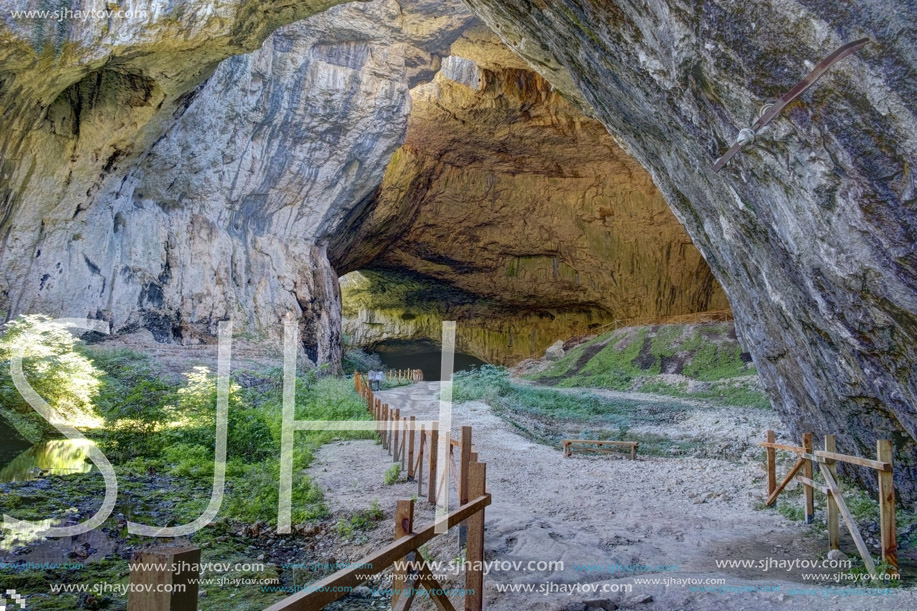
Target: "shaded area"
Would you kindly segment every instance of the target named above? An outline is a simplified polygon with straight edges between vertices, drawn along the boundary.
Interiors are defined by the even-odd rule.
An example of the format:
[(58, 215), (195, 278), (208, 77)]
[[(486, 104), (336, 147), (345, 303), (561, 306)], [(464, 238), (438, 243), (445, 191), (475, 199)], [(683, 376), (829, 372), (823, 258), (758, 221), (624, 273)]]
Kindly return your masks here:
[[(394, 369), (421, 369), (426, 381), (435, 381), (441, 379), (441, 363), (442, 353), (440, 347), (429, 341), (405, 341), (395, 340), (381, 343), (373, 347), (385, 366)], [(473, 356), (467, 354), (456, 352), (454, 360), (454, 371), (466, 371), (486, 364), (485, 362)]]
[[(912, 143), (915, 137), (913, 24), (917, 3), (886, 0), (848, 4), (843, 11), (826, 1), (702, 2), (695, 11), (671, 0), (632, 2), (557, 0), (547, 12), (534, 0), (468, 0), (475, 11), (533, 65), (548, 66), (543, 72), (560, 88), (578, 89), (596, 116), (651, 175), (729, 296), (739, 332), (755, 359), (762, 382), (795, 438), (809, 430), (817, 436), (836, 433), (838, 448), (864, 455), (873, 453), (879, 438), (894, 442), (896, 495), (908, 504), (917, 500), (917, 342), (917, 262), (913, 249), (917, 221)], [(874, 42), (843, 62), (769, 125), (756, 143), (714, 176), (711, 167), (762, 105), (787, 91), (807, 73), (804, 62), (818, 62), (847, 41), (866, 36)], [(843, 467), (842, 471), (875, 491), (875, 473)]]
[[(30, 448), (31, 444), (21, 436), (8, 424), (4, 418), (0, 417), (0, 469), (3, 469), (21, 454)], [(0, 481), (7, 481), (2, 479), (0, 475)]]

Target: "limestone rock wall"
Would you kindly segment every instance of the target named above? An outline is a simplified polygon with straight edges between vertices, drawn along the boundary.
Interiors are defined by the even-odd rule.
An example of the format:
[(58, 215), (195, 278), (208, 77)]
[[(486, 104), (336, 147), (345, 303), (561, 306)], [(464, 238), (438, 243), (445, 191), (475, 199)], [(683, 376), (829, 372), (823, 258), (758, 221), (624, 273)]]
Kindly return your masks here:
[[(340, 304), (337, 275), (328, 263), (326, 243), (350, 208), (366, 198), (380, 181), (388, 159), (401, 143), (410, 106), (409, 87), (432, 76), (439, 67), (439, 56), (473, 18), (458, 2), (384, 0), (337, 7), (310, 19), (273, 29), (329, 7), (335, 2), (133, 3), (132, 11), (151, 10), (147, 19), (64, 21), (14, 19), (4, 8), (0, 33), (5, 43), (0, 62), (3, 114), (3, 182), (0, 209), (0, 308), (8, 319), (24, 311), (110, 320), (115, 332), (149, 327), (158, 340), (192, 342), (211, 338), (220, 319), (232, 318), (248, 333), (277, 338), (285, 314), (300, 319), (305, 354), (315, 363), (339, 361)], [(37, 3), (19, 3), (20, 8), (44, 8)]]
[[(764, 2), (652, 0), (641, 2), (582, 0), (466, 0), (470, 7), (537, 69), (562, 89), (573, 84), (587, 107), (649, 172), (725, 289), (735, 313), (737, 326), (768, 390), (794, 432), (837, 433), (840, 451), (874, 456), (876, 438), (893, 439), (896, 457), (896, 481), (903, 499), (917, 500), (917, 181), (913, 170), (917, 154), (917, 55), (913, 26), (917, 18), (915, 0), (841, 3), (824, 0), (769, 0)], [(778, 99), (834, 49), (859, 37), (869, 37), (870, 45), (838, 66), (760, 134), (757, 141), (718, 175), (712, 172), (713, 161), (732, 144), (739, 129), (752, 124), (764, 104)], [(857, 472), (866, 485), (876, 486), (873, 473)]]

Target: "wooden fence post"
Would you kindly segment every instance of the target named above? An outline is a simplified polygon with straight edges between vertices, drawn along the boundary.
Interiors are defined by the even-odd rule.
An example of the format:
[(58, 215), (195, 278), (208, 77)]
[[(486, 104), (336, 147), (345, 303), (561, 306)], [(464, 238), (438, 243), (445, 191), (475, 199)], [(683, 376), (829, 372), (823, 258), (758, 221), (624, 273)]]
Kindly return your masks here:
[[(839, 549), (839, 516), (837, 503), (829, 487), (827, 491), (827, 497), (826, 520), (828, 532), (829, 546), (830, 551)], [(824, 444), (826, 452), (836, 452), (836, 441), (834, 435), (826, 435)], [(836, 460), (826, 459), (825, 464), (827, 468), (836, 479)]]
[[(462, 426), (461, 431), (461, 448), (459, 474), (459, 507), (467, 504), (469, 500), (469, 466), (471, 462), (472, 444), (472, 427), (468, 426)], [(463, 548), (466, 544), (467, 538), (467, 523), (459, 526), (459, 549)]]
[[(810, 525), (814, 520), (814, 489), (809, 485), (804, 483), (805, 511), (805, 522)], [(803, 447), (806, 453), (811, 455), (813, 451), (813, 434), (808, 432), (803, 434)], [(812, 461), (807, 458), (804, 463), (803, 468), (804, 476), (811, 481), (814, 475)]]
[(376, 430), (377, 434), (380, 438), (381, 443), (382, 430), (381, 425), (382, 417), (381, 408), (377, 406), (374, 406), (374, 411), (376, 423)]
[(467, 504), (469, 499), (468, 478), (468, 467), (471, 461), (472, 443), (472, 427), (468, 426), (462, 426), (461, 431), (460, 477), (459, 484), (459, 506)]
[(400, 457), (402, 469), (406, 471), (406, 461), (408, 429), (408, 419), (402, 416), (400, 424), (401, 435), (400, 450)]
[(431, 428), (428, 466), (429, 464), (428, 479), (429, 488), (428, 495), (428, 501), (436, 505), (437, 499), (436, 489), (437, 487), (437, 469), (438, 447), (438, 422), (433, 422)]
[(878, 471), (878, 475), (880, 514), (880, 525), (882, 552), (882, 560), (889, 565), (891, 574), (898, 574), (898, 568), (895, 502), (893, 475), (893, 455), (891, 440), (877, 440), (877, 460), (889, 463), (892, 467), (887, 471)]
[(394, 419), (393, 434), (393, 451), (392, 455), (395, 462), (400, 462), (399, 430), (401, 423), (400, 412), (400, 408), (396, 408), (394, 411), (393, 421)]
[[(195, 547), (182, 547), (180, 548), (155, 548), (137, 552), (133, 555), (132, 562), (136, 565), (146, 564), (145, 568), (138, 567), (130, 573), (130, 583), (135, 586), (129, 593), (127, 607), (128, 611), (196, 611), (198, 602), (198, 584), (201, 555), (200, 549)], [(172, 592), (156, 591), (158, 587), (162, 589), (172, 589)]]
[[(483, 611), (483, 588), (484, 534), (485, 512), (483, 508), (466, 521), (467, 527), (466, 561), (470, 563), (466, 571), (466, 582), (465, 611)], [(486, 463), (471, 462), (469, 466), (469, 493), (472, 498), (478, 498), (486, 493)]]
[(415, 473), (415, 462), (414, 464), (415, 456), (414, 448), (415, 440), (415, 431), (416, 417), (410, 415), (408, 436), (409, 438), (407, 454), (408, 472), (408, 481), (413, 481)]
[[(414, 504), (414, 500), (397, 500), (394, 534), (395, 541), (413, 533)], [(393, 567), (393, 572), (392, 595), (391, 599), (392, 609), (398, 608), (397, 602), (399, 598), (406, 595), (406, 588), (415, 586), (408, 583), (407, 577), (408, 571), (403, 569), (399, 570)], [(414, 551), (400, 560), (407, 562), (414, 560)]]
[(394, 456), (395, 449), (394, 446), (395, 431), (394, 424), (394, 410), (389, 407), (388, 416), (388, 447), (390, 455)]
[[(773, 493), (776, 488), (776, 449), (768, 447), (766, 450), (767, 482), (767, 498)], [(776, 439), (774, 430), (766, 430), (766, 441), (769, 443), (775, 443)]]
[(418, 484), (418, 491), (417, 495), (419, 499), (424, 494), (423, 490), (424, 474), (424, 453), (426, 441), (426, 435), (425, 426), (421, 425), (419, 433), (419, 448), (416, 473)]
[(388, 412), (388, 404), (382, 404), (381, 408), (382, 416), (382, 443), (383, 449), (388, 450), (389, 446), (388, 441), (388, 437), (389, 433), (388, 428), (389, 417)]

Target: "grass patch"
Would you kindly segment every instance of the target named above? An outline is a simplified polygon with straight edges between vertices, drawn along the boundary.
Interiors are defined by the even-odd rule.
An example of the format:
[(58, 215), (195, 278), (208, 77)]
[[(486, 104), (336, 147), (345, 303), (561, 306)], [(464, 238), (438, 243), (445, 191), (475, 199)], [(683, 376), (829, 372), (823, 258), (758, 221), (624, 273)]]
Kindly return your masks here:
[(762, 391), (739, 384), (722, 384), (712, 385), (705, 389), (688, 390), (687, 383), (673, 384), (656, 379), (650, 379), (639, 386), (639, 392), (664, 395), (680, 398), (700, 400), (706, 400), (733, 406), (767, 409), (771, 407), (770, 401)]
[(558, 447), (562, 438), (569, 437), (640, 441), (640, 453), (661, 455), (690, 453), (697, 449), (696, 444), (690, 441), (674, 440), (658, 435), (631, 432), (633, 426), (643, 424), (658, 424), (675, 418), (687, 409), (679, 405), (631, 400), (608, 399), (597, 395), (568, 392), (547, 388), (534, 387), (513, 383), (505, 369), (489, 365), (456, 374), (453, 391), (454, 401), (461, 402), (477, 400), (485, 402), (522, 434), (539, 442)]
[(369, 509), (359, 511), (347, 519), (338, 520), (336, 527), (336, 531), (338, 535), (347, 540), (353, 540), (357, 533), (371, 529), (377, 523), (384, 518), (384, 514), (379, 505), (378, 500), (373, 500)]
[(401, 474), (401, 467), (400, 463), (394, 463), (385, 471), (383, 478), (384, 484), (389, 485), (394, 485), (398, 481)]

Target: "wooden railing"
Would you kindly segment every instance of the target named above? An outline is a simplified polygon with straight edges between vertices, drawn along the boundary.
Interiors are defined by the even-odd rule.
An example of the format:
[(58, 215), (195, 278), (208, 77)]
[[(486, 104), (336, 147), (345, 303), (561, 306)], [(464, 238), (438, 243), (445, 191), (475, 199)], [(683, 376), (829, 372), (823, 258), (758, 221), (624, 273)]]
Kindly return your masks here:
[(423, 381), (423, 372), (419, 369), (398, 369), (394, 370), (387, 370), (383, 372), (386, 379), (402, 382), (406, 381), (408, 382), (415, 383)]
[[(438, 422), (418, 423), (415, 416), (408, 417), (377, 398), (363, 375), (358, 373), (354, 377), (355, 390), (364, 398), (369, 412), (376, 422), (383, 448), (407, 470), (407, 478), (418, 482), (418, 497), (422, 498), (425, 491), (429, 502), (440, 506), (447, 485), (455, 482), (459, 507), (437, 518), (436, 522), (418, 531), (414, 527), (414, 500), (401, 500), (397, 502), (395, 521), (395, 542), (350, 564), (358, 568), (341, 570), (311, 585), (305, 590), (271, 606), (267, 611), (316, 610), (344, 597), (368, 575), (380, 573), (398, 561), (413, 562), (413, 568), (394, 570), (392, 586), (392, 610), (408, 611), (420, 586), (427, 591), (427, 595), (440, 610), (451, 611), (455, 609), (427, 565), (418, 548), (457, 525), (462, 527), (460, 539), (465, 545), (465, 571), (464, 610), (469, 611), (483, 611), (484, 509), (491, 504), (491, 496), (486, 491), (486, 464), (479, 462), (471, 442), (472, 427), (462, 426), (461, 440), (453, 440), (449, 432), (448, 454), (453, 478), (438, 477), (437, 452), (440, 442)], [(426, 490), (424, 490), (424, 458), (426, 454), (428, 475)], [(460, 453), (459, 469), (455, 468), (453, 452), (457, 449)]]
[[(758, 444), (766, 449), (767, 495), (766, 505), (771, 506), (789, 483), (795, 479), (804, 486), (805, 519), (807, 523), (812, 523), (814, 516), (814, 490), (827, 495), (826, 518), (830, 550), (839, 549), (839, 514), (842, 518), (870, 574), (876, 576), (875, 563), (843, 498), (837, 481), (836, 462), (842, 462), (876, 470), (878, 479), (881, 549), (881, 558), (888, 565), (890, 574), (897, 574), (898, 569), (892, 449), (891, 441), (877, 440), (877, 455), (876, 460), (837, 453), (835, 435), (825, 435), (824, 450), (814, 450), (812, 433), (804, 433), (802, 447), (776, 443), (775, 431), (767, 430), (766, 441)], [(776, 450), (797, 454), (797, 460), (778, 485), (776, 476)], [(813, 466), (816, 462), (826, 485), (822, 486), (814, 480)]]

